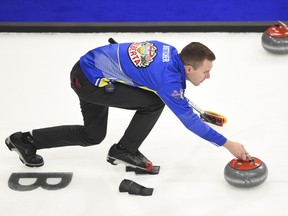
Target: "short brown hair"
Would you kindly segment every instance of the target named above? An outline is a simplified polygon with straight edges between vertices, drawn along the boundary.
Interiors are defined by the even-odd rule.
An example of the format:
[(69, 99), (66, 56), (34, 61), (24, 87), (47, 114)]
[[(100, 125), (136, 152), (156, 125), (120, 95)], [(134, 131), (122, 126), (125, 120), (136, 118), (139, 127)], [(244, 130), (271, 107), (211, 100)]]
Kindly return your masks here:
[(180, 55), (180, 57), (184, 65), (191, 65), (195, 70), (199, 68), (202, 64), (205, 59), (212, 61), (213, 61), (216, 59), (215, 55), (208, 47), (201, 43), (197, 42), (192, 42), (184, 47), (181, 52)]

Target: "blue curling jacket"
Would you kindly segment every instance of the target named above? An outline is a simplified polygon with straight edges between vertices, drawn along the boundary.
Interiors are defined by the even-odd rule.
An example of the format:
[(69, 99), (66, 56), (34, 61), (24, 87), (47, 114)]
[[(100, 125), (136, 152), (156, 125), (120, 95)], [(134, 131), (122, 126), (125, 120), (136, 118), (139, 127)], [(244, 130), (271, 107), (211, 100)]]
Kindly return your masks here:
[(189, 130), (206, 140), (218, 146), (222, 146), (227, 140), (225, 137), (217, 132), (199, 118), (193, 111), (184, 95), (186, 87), (186, 76), (184, 67), (177, 50), (173, 46), (157, 41), (147, 41), (145, 42), (126, 43), (116, 44), (112, 44), (100, 47), (92, 50), (80, 58), (80, 65), (85, 75), (92, 84), (99, 87), (105, 86), (109, 81), (120, 82), (129, 85), (150, 90), (155, 92)]

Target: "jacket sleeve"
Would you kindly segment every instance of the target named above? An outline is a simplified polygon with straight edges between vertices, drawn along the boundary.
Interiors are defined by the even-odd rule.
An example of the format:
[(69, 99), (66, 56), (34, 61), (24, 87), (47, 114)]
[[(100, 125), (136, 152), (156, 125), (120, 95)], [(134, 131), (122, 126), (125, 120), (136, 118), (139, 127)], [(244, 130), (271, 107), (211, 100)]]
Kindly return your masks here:
[(204, 139), (208, 141), (217, 146), (222, 146), (227, 140), (225, 137), (216, 131), (207, 124), (201, 120), (197, 114), (192, 111), (194, 110), (190, 107), (188, 102), (184, 95), (184, 92), (180, 84), (176, 83), (174, 84), (170, 84), (162, 87), (157, 93), (163, 101), (179, 119), (184, 125), (188, 129), (192, 132)]

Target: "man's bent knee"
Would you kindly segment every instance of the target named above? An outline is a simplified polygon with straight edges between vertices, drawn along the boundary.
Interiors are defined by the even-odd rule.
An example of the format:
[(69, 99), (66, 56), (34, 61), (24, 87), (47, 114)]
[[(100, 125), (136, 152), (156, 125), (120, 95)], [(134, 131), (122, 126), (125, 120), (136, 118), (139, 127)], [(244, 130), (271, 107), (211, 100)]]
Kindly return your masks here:
[(83, 143), (82, 141), (81, 146), (85, 147), (88, 146), (97, 145), (101, 143), (104, 139), (106, 135), (107, 134), (100, 136), (83, 136)]

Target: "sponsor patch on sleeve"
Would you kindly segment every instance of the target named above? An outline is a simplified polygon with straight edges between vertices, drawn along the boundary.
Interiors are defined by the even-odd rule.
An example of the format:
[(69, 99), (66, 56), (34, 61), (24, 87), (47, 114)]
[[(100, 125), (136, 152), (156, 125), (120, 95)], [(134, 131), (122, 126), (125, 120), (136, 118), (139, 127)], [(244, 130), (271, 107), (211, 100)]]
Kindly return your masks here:
[(184, 90), (182, 89), (179, 90), (181, 91), (175, 90), (174, 89), (171, 95), (173, 97), (176, 99), (184, 99)]

